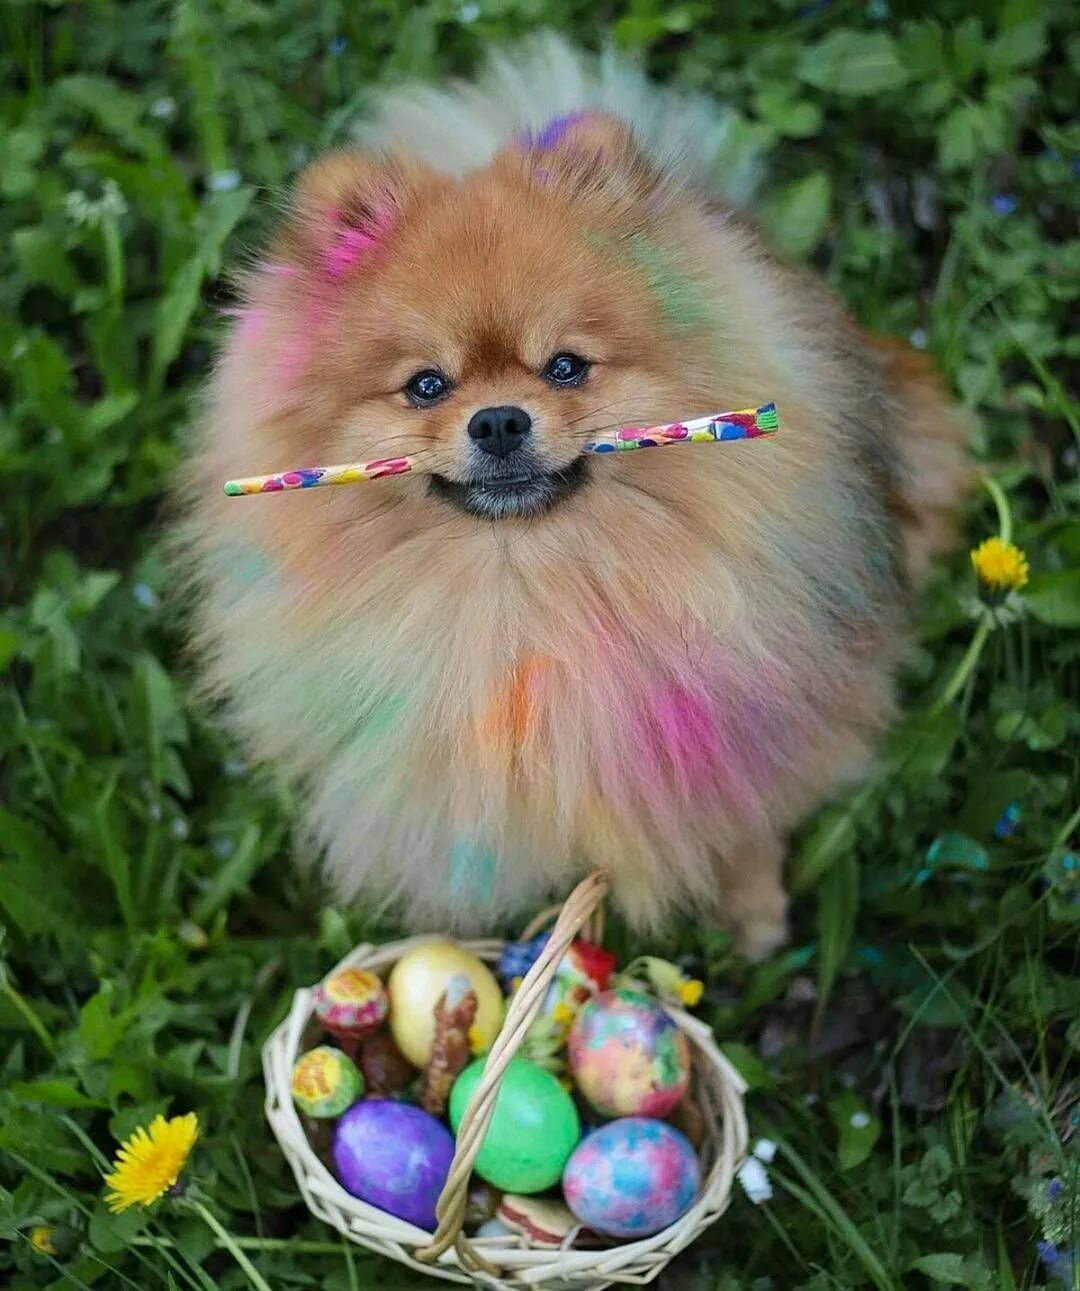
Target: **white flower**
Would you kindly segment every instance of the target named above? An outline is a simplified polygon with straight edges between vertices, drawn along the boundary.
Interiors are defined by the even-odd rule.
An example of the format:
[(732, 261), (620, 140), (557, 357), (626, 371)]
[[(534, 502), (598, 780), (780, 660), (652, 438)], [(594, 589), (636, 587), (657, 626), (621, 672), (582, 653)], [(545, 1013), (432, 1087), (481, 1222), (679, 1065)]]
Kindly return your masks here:
[(775, 1157), (777, 1150), (777, 1145), (774, 1141), (764, 1138), (757, 1141), (753, 1146), (751, 1150), (753, 1155), (766, 1164), (771, 1162)]
[(773, 1195), (772, 1186), (764, 1166), (755, 1156), (751, 1156), (743, 1164), (737, 1173), (737, 1177), (751, 1203), (757, 1205), (771, 1199)]
[(119, 187), (114, 180), (108, 179), (103, 182), (101, 197), (97, 200), (93, 200), (80, 190), (73, 190), (66, 194), (64, 201), (65, 213), (72, 222), (81, 226), (97, 227), (105, 216), (118, 218), (127, 212), (128, 205)]
[(850, 1123), (853, 1128), (860, 1129), (867, 1127), (871, 1122), (871, 1117), (866, 1111), (859, 1111), (852, 1114), (850, 1118)]
[(233, 169), (229, 169), (210, 176), (207, 182), (207, 187), (213, 192), (223, 192), (235, 190), (241, 184), (241, 176), (239, 172)]
[(102, 188), (102, 196), (98, 204), (101, 214), (118, 218), (126, 213), (129, 208), (121, 190), (113, 179), (105, 179)]

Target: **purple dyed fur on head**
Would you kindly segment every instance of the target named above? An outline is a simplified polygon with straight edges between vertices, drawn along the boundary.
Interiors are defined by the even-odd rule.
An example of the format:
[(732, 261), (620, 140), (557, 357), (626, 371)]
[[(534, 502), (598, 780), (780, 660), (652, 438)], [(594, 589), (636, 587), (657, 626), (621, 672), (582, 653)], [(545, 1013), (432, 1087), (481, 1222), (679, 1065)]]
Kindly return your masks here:
[(540, 151), (547, 151), (556, 147), (562, 140), (570, 128), (585, 118), (588, 114), (582, 110), (552, 118), (534, 134), (530, 129), (522, 133), (522, 143), (524, 147)]

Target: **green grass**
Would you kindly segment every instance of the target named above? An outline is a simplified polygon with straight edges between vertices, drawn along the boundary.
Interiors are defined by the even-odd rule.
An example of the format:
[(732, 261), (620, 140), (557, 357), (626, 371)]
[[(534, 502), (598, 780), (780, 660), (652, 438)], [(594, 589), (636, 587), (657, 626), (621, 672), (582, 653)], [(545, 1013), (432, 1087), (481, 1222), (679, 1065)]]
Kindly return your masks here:
[[(191, 701), (177, 605), (160, 554), (156, 522), (230, 297), (223, 271), (263, 236), (283, 184), (307, 156), (344, 139), (370, 85), (386, 77), (467, 70), (490, 42), (544, 23), (585, 34), (607, 24), (662, 77), (709, 91), (741, 111), (741, 141), (765, 156), (764, 211), (779, 245), (817, 265), (867, 326), (926, 345), (980, 423), (975, 449), (998, 485), (973, 501), (966, 534), (972, 545), (1008, 524), (1031, 560), (1032, 583), (997, 619), (980, 606), (965, 549), (944, 564), (920, 607), (918, 647), (904, 678), (905, 709), (873, 784), (812, 822), (797, 847), (792, 876), (798, 892), (793, 948), (754, 970), (734, 958), (724, 937), (687, 925), (656, 951), (686, 957), (709, 981), (703, 1012), (749, 1079), (752, 1128), (778, 1142), (772, 1201), (755, 1209), (739, 1191), (728, 1215), (660, 1280), (679, 1291), (1071, 1286), (1063, 1253), (1077, 1245), (1080, 879), (1075, 868), (1080, 710), (1080, 409), (1067, 390), (1077, 362), (1080, 38), (1065, 0), (946, 0), (941, 4), (674, 3), (333, 3), (329, 0), (101, 0), (81, 5), (13, 0), (0, 11), (0, 605), (0, 916), (0, 1282), (17, 1287), (188, 1288), (415, 1287), (419, 1279), (340, 1241), (307, 1214), (261, 1115), (260, 1044), (292, 995), (371, 928), (362, 913), (336, 908), (292, 862), (290, 806)], [(190, 1173), (220, 1232), (182, 1202), (112, 1220), (102, 1206), (99, 1171), (118, 1137), (156, 1112), (194, 1109), (205, 1127)], [(56, 1226), (59, 1256), (37, 1255), (27, 1238), (33, 1224)], [(1011, 838), (993, 832), (1010, 802), (1021, 812)], [(1058, 1263), (1040, 1261), (1037, 1242), (1052, 1243)]]

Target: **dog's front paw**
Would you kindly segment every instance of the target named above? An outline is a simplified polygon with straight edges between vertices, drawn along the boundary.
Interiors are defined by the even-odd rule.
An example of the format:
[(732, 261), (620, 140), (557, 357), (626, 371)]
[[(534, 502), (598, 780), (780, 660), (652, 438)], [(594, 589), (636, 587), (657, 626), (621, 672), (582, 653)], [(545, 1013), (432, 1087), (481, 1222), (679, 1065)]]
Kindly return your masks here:
[(786, 943), (789, 933), (786, 912), (782, 911), (778, 914), (771, 913), (749, 916), (739, 921), (733, 929), (734, 943), (737, 951), (752, 962), (761, 962)]

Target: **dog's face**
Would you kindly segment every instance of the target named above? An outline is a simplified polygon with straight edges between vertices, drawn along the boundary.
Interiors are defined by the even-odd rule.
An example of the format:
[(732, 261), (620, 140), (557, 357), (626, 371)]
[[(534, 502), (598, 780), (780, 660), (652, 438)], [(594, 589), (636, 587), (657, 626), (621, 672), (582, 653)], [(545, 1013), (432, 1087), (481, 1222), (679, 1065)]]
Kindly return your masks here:
[(296, 444), (297, 463), (413, 456), (430, 475), (429, 490), (436, 503), (490, 519), (536, 517), (558, 506), (591, 482), (584, 444), (616, 426), (651, 424), (713, 409), (691, 406), (710, 307), (688, 264), (640, 230), (660, 220), (659, 180), (640, 162), (622, 127), (600, 117), (566, 123), (540, 143), (515, 142), (480, 173), (458, 182), (405, 161), (375, 162), (343, 154), (316, 164), (302, 180), (295, 213), (278, 248), (276, 291), (296, 303), (274, 309), (273, 342), (285, 349), (278, 376), (288, 378), (286, 397), (307, 415), (296, 420), (321, 442)]

